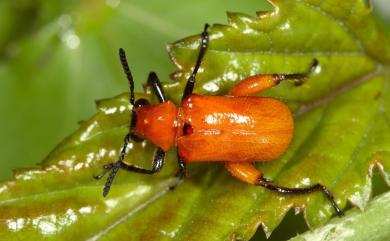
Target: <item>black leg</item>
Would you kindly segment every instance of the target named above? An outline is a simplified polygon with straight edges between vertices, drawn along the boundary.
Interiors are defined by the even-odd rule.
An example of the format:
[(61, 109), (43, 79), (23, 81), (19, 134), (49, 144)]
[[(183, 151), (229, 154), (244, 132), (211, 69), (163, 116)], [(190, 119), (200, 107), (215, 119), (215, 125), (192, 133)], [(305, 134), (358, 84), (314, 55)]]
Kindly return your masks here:
[(207, 30), (209, 26), (210, 25), (206, 24), (205, 23), (204, 30), (202, 33), (201, 43), (200, 50), (198, 56), (197, 61), (194, 68), (192, 73), (187, 82), (183, 95), (182, 100), (183, 100), (191, 94), (194, 88), (194, 86), (196, 79), (196, 75), (203, 59), (205, 53), (208, 46), (208, 41), (209, 39)]
[(289, 79), (294, 80), (295, 85), (298, 86), (303, 84), (305, 80), (309, 77), (318, 65), (318, 60), (316, 59), (314, 59), (310, 68), (306, 73), (290, 74), (274, 74), (275, 77), (277, 82), (280, 83), (281, 81)]
[(181, 158), (179, 154), (177, 156), (178, 165), (179, 169), (177, 173), (176, 174), (176, 178), (177, 176), (178, 180), (170, 186), (171, 191), (172, 190), (176, 188), (177, 186), (181, 181), (181, 180), (185, 178), (186, 174), (186, 165), (185, 161)]
[(154, 174), (158, 172), (162, 169), (164, 162), (165, 157), (165, 153), (161, 148), (157, 148), (154, 158), (152, 166), (152, 169), (145, 169), (141, 168), (131, 165), (129, 165), (123, 162), (121, 162), (120, 168), (121, 168), (128, 171), (145, 174)]
[(151, 170), (144, 169), (134, 166), (128, 165), (122, 161), (126, 154), (126, 149), (132, 135), (127, 134), (124, 140), (124, 145), (123, 145), (119, 159), (116, 162), (104, 165), (103, 168), (103, 172), (95, 177), (97, 179), (101, 179), (107, 172), (111, 171), (108, 177), (103, 190), (103, 197), (107, 196), (113, 181), (117, 173), (120, 168), (130, 171), (138, 173), (149, 174), (153, 174), (161, 170), (163, 166), (164, 161), (165, 153), (161, 148), (158, 148), (154, 156), (153, 165)]
[(186, 174), (186, 164), (184, 160), (178, 155), (177, 154), (178, 158), (178, 165), (179, 169), (176, 175), (178, 177), (181, 179), (185, 178)]
[(108, 172), (114, 167), (114, 163), (108, 163), (110, 164), (103, 165), (103, 172), (102, 172), (98, 175), (94, 176), (94, 178), (98, 180), (100, 179)]
[(318, 191), (322, 191), (325, 195), (335, 210), (338, 216), (343, 216), (344, 214), (343, 212), (338, 206), (334, 200), (334, 198), (330, 191), (324, 186), (320, 184), (316, 184), (305, 188), (292, 188), (282, 187), (274, 184), (270, 182), (271, 181), (262, 177), (261, 177), (256, 185), (261, 186), (270, 190), (273, 191), (284, 194), (305, 194), (314, 192)]
[(158, 97), (160, 103), (168, 101), (164, 93), (163, 88), (158, 77), (155, 72), (151, 72), (149, 75), (147, 82), (147, 85), (152, 87), (153, 90), (155, 95)]

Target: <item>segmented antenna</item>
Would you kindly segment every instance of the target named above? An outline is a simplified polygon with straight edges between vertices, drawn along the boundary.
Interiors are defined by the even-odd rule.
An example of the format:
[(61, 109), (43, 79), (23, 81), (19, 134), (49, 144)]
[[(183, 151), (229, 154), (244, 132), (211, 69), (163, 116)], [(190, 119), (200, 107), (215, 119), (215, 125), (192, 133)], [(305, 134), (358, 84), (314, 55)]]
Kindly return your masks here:
[(119, 48), (119, 55), (122, 66), (125, 74), (129, 82), (130, 92), (130, 102), (134, 107), (135, 102), (134, 91), (134, 84), (133, 77), (130, 70), (126, 57), (126, 55), (124, 50), (125, 49)]
[[(101, 179), (106, 173), (110, 171), (109, 175), (106, 181), (103, 191), (103, 196), (106, 197), (110, 190), (110, 188), (115, 177), (122, 164), (124, 158), (126, 154), (126, 149), (132, 135), (128, 134), (125, 137), (123, 146), (118, 160), (114, 163), (109, 164), (104, 166), (104, 171), (100, 174), (94, 177), (97, 179)], [(130, 103), (134, 106), (135, 105), (134, 86), (133, 76), (132, 75), (127, 61), (126, 56), (124, 49), (120, 48), (119, 49), (119, 55), (123, 70), (128, 80), (130, 89)]]

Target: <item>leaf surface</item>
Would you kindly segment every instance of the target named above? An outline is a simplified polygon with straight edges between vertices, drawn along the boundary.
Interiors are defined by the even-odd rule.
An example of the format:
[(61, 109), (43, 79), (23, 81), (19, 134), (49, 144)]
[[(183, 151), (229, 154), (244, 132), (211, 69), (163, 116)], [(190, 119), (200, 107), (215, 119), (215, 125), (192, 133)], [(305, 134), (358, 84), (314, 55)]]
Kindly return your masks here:
[[(296, 130), (293, 143), (281, 159), (257, 165), (267, 177), (284, 186), (295, 187), (304, 186), (320, 182), (331, 189), (341, 207), (345, 207), (348, 200), (362, 209), (367, 204), (371, 191), (371, 171), (378, 166), (389, 184), (390, 112), (389, 76), (390, 48), (389, 41), (376, 26), (370, 15), (370, 6), (362, 0), (289, 1), (277, 0), (273, 12), (259, 12), (256, 17), (230, 12), (227, 25), (213, 25), (210, 31), (210, 45), (198, 77), (195, 93), (224, 94), (243, 78), (258, 73), (293, 73), (306, 71), (313, 58), (319, 59), (320, 66), (302, 87), (296, 87), (287, 82), (265, 93), (286, 102), (295, 113)], [(260, 225), (270, 234), (283, 218), (286, 212), (293, 207), (305, 207), (305, 218), (312, 228), (327, 222), (334, 210), (320, 193), (302, 196), (283, 196), (236, 181), (217, 163), (194, 164), (189, 167), (187, 179), (174, 191), (168, 191), (168, 186), (175, 181), (172, 177), (176, 170), (176, 155), (174, 151), (169, 153), (166, 165), (162, 172), (152, 177), (120, 171), (108, 198), (101, 197), (103, 181), (96, 181), (90, 177), (99, 172), (103, 164), (115, 161), (129, 125), (129, 106), (127, 93), (97, 102), (97, 114), (81, 124), (79, 129), (55, 148), (40, 167), (16, 171), (14, 179), (0, 184), (0, 233), (5, 240), (28, 239), (121, 240), (212, 240), (249, 239)], [(170, 99), (178, 101), (197, 54), (200, 36), (193, 36), (169, 45), (169, 52), (178, 69), (172, 82), (164, 84)], [(131, 143), (126, 161), (146, 168), (151, 161), (154, 148), (146, 143)], [(153, 98), (148, 94), (139, 94), (145, 98)]]
[(335, 218), (325, 225), (312, 231), (309, 231), (303, 234), (293, 238), (289, 241), (308, 241), (312, 240), (335, 241), (348, 241), (383, 240), (387, 240), (390, 235), (390, 231), (388, 228), (390, 224), (390, 221), (386, 215), (378, 215), (378, 213), (388, 213), (390, 210), (390, 191), (377, 197), (369, 203), (365, 210), (365, 212), (355, 209), (348, 211), (346, 218), (341, 219)]

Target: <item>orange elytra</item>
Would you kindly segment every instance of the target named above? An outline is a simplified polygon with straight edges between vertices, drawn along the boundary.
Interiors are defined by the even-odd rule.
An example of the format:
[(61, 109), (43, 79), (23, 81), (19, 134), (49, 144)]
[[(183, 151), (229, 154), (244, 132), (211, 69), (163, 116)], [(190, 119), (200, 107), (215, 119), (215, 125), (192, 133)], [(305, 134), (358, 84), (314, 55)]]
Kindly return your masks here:
[[(192, 94), (197, 73), (208, 46), (208, 25), (206, 24), (202, 35), (198, 57), (192, 73), (187, 82), (181, 103), (177, 106), (166, 98), (160, 81), (154, 72), (150, 73), (147, 83), (159, 100), (160, 104), (149, 104), (146, 99), (139, 99), (135, 102), (134, 91), (134, 82), (126, 58), (124, 50), (120, 49), (119, 54), (122, 65), (130, 85), (130, 102), (133, 106), (130, 130), (124, 139), (124, 143), (117, 161), (103, 166), (104, 171), (95, 178), (101, 179), (105, 173), (110, 172), (103, 190), (103, 196), (107, 196), (117, 171), (121, 169), (133, 172), (147, 174), (153, 174), (158, 172), (162, 169), (166, 152), (173, 147), (177, 147), (179, 171), (177, 175), (179, 179), (185, 178), (187, 162), (220, 161), (224, 162), (226, 169), (236, 178), (247, 183), (264, 187), (272, 191), (284, 194), (305, 194), (317, 191), (322, 191), (328, 199), (338, 215), (344, 214), (336, 203), (330, 191), (324, 186), (320, 184), (299, 188), (290, 188), (279, 186), (264, 178), (261, 172), (253, 166), (253, 162), (273, 160), (285, 153), (292, 139), (294, 130), (294, 121), (291, 113), (287, 105), (277, 99), (252, 96), (277, 85), (282, 81), (288, 79), (294, 80), (296, 85), (300, 85), (313, 71), (318, 66), (318, 61), (314, 60), (308, 72), (301, 74), (261, 74), (249, 77), (243, 80), (233, 88), (227, 96), (208, 96)], [(126, 148), (130, 140), (137, 141), (145, 139), (154, 144), (157, 148), (153, 162), (152, 169), (145, 169), (122, 162), (126, 154)], [(176, 187), (177, 183), (172, 188)]]

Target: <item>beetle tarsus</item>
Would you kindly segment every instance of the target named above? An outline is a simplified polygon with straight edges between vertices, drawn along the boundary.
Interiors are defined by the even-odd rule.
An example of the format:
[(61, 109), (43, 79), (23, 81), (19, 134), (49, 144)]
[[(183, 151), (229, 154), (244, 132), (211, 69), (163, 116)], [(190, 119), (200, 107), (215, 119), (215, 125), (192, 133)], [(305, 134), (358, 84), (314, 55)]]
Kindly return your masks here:
[(105, 185), (103, 189), (103, 194), (104, 198), (108, 194), (113, 181), (119, 169), (120, 168), (121, 168), (123, 164), (123, 160), (126, 154), (126, 150), (131, 137), (131, 135), (127, 134), (124, 139), (124, 143), (120, 153), (119, 160), (114, 163), (110, 163), (103, 166), (104, 171), (100, 174), (96, 176), (95, 175), (95, 179), (101, 179), (107, 172), (111, 170), (111, 171), (106, 181)]
[(131, 165), (126, 164), (123, 160), (126, 154), (126, 150), (129, 140), (129, 134), (125, 138), (125, 142), (123, 147), (118, 161), (114, 163), (107, 164), (103, 166), (104, 170), (102, 173), (95, 177), (95, 179), (101, 179), (107, 172), (111, 170), (103, 189), (103, 194), (104, 198), (109, 192), (110, 188), (117, 173), (119, 169), (123, 169), (127, 171), (144, 174), (154, 174), (158, 172), (162, 169), (164, 162), (165, 157), (165, 153), (160, 147), (156, 151), (151, 170), (138, 167)]
[(186, 176), (186, 165), (185, 161), (181, 158), (179, 154), (177, 154), (177, 159), (179, 168), (175, 175), (176, 179), (177, 178), (175, 182), (171, 185), (169, 186), (169, 190), (174, 190), (183, 180)]
[(317, 66), (318, 66), (319, 62), (318, 60), (314, 58), (312, 62), (312, 65), (310, 69), (307, 74), (307, 77), (311, 75), (311, 73), (313, 73)]
[(270, 190), (273, 191), (283, 194), (297, 194), (295, 195), (306, 194), (311, 193), (317, 191), (322, 191), (325, 195), (338, 215), (340, 217), (344, 215), (343, 211), (340, 209), (335, 201), (333, 196), (331, 192), (324, 186), (320, 184), (316, 184), (305, 188), (289, 188), (276, 185), (272, 183), (267, 179), (260, 177), (255, 185), (261, 186)]
[(98, 180), (105, 176), (107, 173), (108, 172), (113, 168), (114, 163), (111, 163), (103, 165), (103, 170), (100, 174), (93, 176), (94, 178)]
[(181, 179), (184, 179), (186, 176), (186, 164), (182, 157), (181, 158), (179, 154), (178, 153), (177, 158), (179, 169), (176, 174), (175, 176)]
[(97, 175), (94, 175), (93, 178), (97, 180), (99, 180), (105, 176), (105, 174), (109, 171), (105, 171), (104, 169), (104, 171)]
[(179, 177), (177, 177), (176, 181), (171, 185), (167, 188), (170, 188), (168, 189), (172, 191), (176, 189), (176, 188), (183, 180), (183, 178)]
[(306, 80), (315, 70), (317, 67), (319, 63), (320, 62), (316, 59), (313, 59), (310, 69), (305, 73), (291, 74), (275, 74), (275, 80), (277, 83), (278, 85), (281, 81), (286, 80), (293, 80), (295, 86), (301, 86)]

